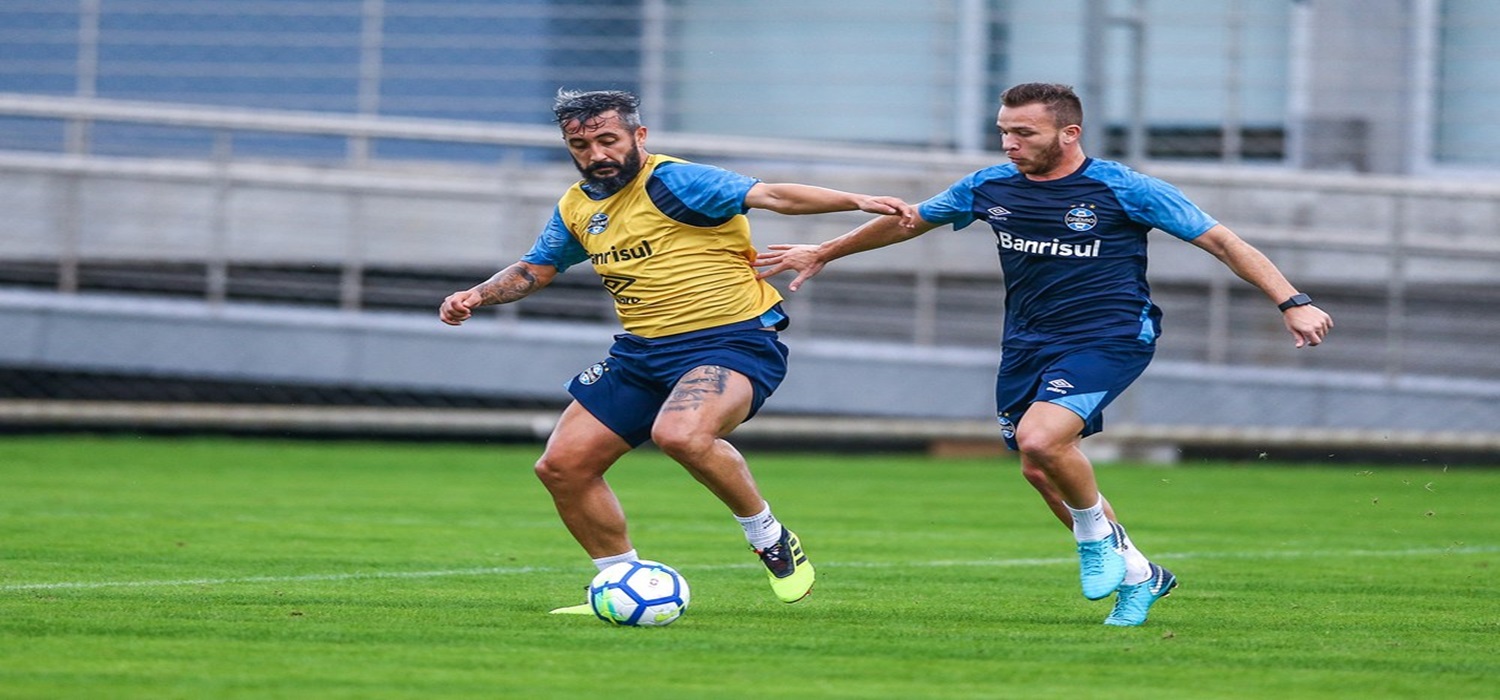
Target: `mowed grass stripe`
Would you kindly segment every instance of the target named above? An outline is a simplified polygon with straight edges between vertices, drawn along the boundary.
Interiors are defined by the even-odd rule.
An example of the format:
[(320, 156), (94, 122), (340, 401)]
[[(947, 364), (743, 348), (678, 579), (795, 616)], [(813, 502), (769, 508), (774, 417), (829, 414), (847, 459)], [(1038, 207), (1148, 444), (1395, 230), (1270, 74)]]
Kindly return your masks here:
[(630, 454), (610, 473), (641, 555), (673, 563), (693, 583), (693, 613), (668, 628), (632, 631), (542, 612), (577, 599), (592, 570), (532, 472), (539, 445), (74, 436), (0, 436), (0, 698), (412, 700), (511, 697), (543, 700), (601, 696), (666, 700), (763, 694), (772, 675), (774, 692), (819, 700), (1096, 697), (1151, 700), (1495, 697), (1500, 613), (1500, 469), (1446, 468), (1418, 457), (1403, 465), (1193, 462), (1174, 467), (1102, 464), (1099, 481), (1145, 552), (1180, 575), (1185, 585), (1139, 629), (1101, 626), (1111, 602), (1082, 600), (1069, 537), (1020, 476), (1014, 459), (746, 451), (777, 517), (800, 531), (821, 574), (815, 601), (788, 607), (775, 600), (725, 508), (667, 457), (647, 449)]
[[(369, 579), (413, 579), (464, 576), (499, 576), (541, 573), (576, 573), (576, 567), (483, 567), (445, 570), (394, 572), (362, 572), (285, 576), (257, 576), (150, 581), (80, 581), (0, 585), (1, 591), (78, 589), (174, 587), (185, 586), (364, 580)], [(1500, 553), (1500, 547), (1453, 547), (1403, 550), (1285, 551), (1187, 553), (1168, 553), (1155, 556), (1160, 561), (1188, 559), (1246, 559), (1412, 557)], [(1075, 558), (1022, 558), (989, 560), (906, 562), (819, 562), (820, 566), (831, 568), (940, 568), (959, 567), (998, 568), (1070, 565), (1077, 562)], [(693, 565), (690, 570), (711, 571), (759, 568), (754, 562), (737, 564)]]

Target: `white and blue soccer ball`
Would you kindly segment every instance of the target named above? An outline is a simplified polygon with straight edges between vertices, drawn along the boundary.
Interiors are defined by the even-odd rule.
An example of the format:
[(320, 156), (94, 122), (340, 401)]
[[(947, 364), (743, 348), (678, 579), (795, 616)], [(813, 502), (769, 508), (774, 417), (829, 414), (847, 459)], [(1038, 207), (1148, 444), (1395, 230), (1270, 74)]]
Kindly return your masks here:
[(665, 626), (677, 620), (687, 608), (690, 600), (690, 591), (687, 582), (674, 568), (648, 559), (614, 564), (599, 572), (590, 585), (589, 600), (594, 613), (602, 620), (611, 624), (629, 626)]

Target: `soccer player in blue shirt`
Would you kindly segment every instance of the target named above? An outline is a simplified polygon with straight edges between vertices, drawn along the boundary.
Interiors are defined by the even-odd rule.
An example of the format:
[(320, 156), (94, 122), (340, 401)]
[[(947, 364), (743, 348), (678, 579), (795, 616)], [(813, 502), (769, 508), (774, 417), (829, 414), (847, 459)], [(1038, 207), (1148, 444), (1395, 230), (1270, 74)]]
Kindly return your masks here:
[(1162, 312), (1150, 299), (1146, 275), (1147, 233), (1154, 228), (1199, 246), (1262, 292), (1278, 307), (1297, 348), (1319, 345), (1332, 326), (1332, 318), (1297, 290), (1267, 257), (1189, 201), (1176, 187), (1113, 162), (1086, 157), (1081, 145), (1083, 106), (1067, 85), (1028, 82), (1003, 92), (997, 123), (1009, 162), (974, 172), (918, 206), (919, 220), (910, 226), (894, 217), (881, 217), (822, 245), (774, 246), (756, 260), (763, 278), (788, 270), (798, 273), (788, 287), (793, 291), (834, 259), (904, 241), (943, 225), (963, 228), (976, 221), (986, 222), (997, 238), (1006, 292), (1002, 356), (996, 385), (997, 415), (1003, 439), (1020, 454), (1022, 473), (1076, 538), (1083, 595), (1092, 600), (1118, 595), (1105, 625), (1135, 626), (1145, 623), (1150, 607), (1178, 584), (1174, 575), (1137, 551), (1098, 487), (1093, 466), (1079, 448), (1081, 439), (1102, 429), (1102, 410), (1142, 373), (1153, 357)]
[[(811, 592), (815, 573), (796, 534), (781, 525), (762, 496), (743, 457), (724, 437), (756, 413), (786, 375), (787, 349), (777, 338), (787, 321), (778, 291), (756, 275), (747, 211), (753, 208), (791, 215), (851, 211), (893, 215), (914, 223), (915, 209), (898, 198), (855, 194), (795, 183), (768, 183), (723, 169), (648, 152), (636, 96), (624, 91), (559, 91), (553, 113), (582, 180), (569, 187), (530, 252), (486, 281), (446, 297), (438, 312), (443, 323), (460, 326), (479, 307), (518, 301), (544, 288), (570, 266), (588, 261), (612, 297), (625, 333), (616, 336), (607, 358), (586, 368), (566, 385), (574, 400), (563, 412), (535, 468), (566, 527), (601, 571), (615, 563), (637, 560), (621, 505), (603, 475), (621, 456), (649, 440), (688, 470), (730, 509), (765, 567), (773, 591), (782, 602), (795, 603)], [(589, 615), (589, 605), (573, 605), (553, 612)]]

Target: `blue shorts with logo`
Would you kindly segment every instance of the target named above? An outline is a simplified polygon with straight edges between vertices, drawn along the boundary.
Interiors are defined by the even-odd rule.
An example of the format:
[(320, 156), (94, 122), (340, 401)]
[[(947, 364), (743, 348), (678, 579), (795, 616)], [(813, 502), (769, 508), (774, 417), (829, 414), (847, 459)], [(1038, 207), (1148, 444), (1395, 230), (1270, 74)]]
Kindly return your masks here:
[(788, 348), (780, 342), (777, 331), (766, 329), (758, 320), (653, 339), (629, 334), (617, 335), (606, 359), (591, 366), (568, 382), (567, 390), (584, 408), (633, 447), (648, 441), (657, 414), (682, 376), (699, 367), (718, 366), (746, 376), (753, 387), (753, 399), (746, 421), (755, 414), (783, 380), (787, 371)]
[(1013, 450), (1017, 449), (1014, 431), (1031, 403), (1045, 401), (1070, 409), (1084, 420), (1083, 437), (1103, 430), (1103, 410), (1142, 374), (1154, 355), (1155, 343), (1123, 338), (1093, 341), (1086, 344), (1057, 344), (1034, 348), (1004, 348), (996, 385), (997, 416), (1005, 442)]

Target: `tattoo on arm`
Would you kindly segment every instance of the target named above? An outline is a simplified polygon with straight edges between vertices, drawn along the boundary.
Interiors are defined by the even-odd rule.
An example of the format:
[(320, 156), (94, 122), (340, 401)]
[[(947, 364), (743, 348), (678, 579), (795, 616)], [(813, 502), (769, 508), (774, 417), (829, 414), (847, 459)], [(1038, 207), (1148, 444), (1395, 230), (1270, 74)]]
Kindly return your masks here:
[(497, 273), (481, 285), (479, 290), (487, 305), (508, 303), (524, 298), (544, 286), (538, 281), (533, 273), (523, 265), (515, 264)]
[(668, 411), (691, 411), (699, 409), (708, 398), (715, 396), (722, 395), (725, 391), (730, 374), (726, 368), (715, 366), (705, 366), (694, 370), (685, 376), (678, 382), (663, 408)]

